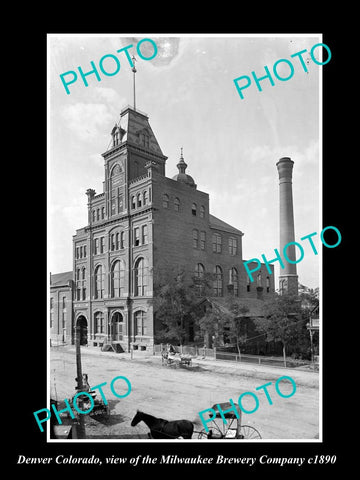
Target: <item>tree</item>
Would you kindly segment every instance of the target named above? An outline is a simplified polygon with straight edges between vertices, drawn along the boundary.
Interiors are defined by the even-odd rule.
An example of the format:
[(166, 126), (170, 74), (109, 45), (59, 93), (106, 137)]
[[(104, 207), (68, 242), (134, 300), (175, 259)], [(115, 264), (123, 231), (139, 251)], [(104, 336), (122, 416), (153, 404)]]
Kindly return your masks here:
[(208, 279), (205, 275), (200, 278), (191, 277), (182, 270), (178, 270), (175, 272), (167, 272), (164, 276), (157, 275), (155, 282), (154, 293), (154, 311), (157, 325), (155, 337), (157, 341), (174, 342), (181, 345), (184, 343), (186, 332), (186, 323), (192, 321), (196, 320), (199, 315), (203, 317), (203, 313), (199, 311), (198, 306), (201, 300), (201, 295), (208, 295), (209, 284)]
[(255, 318), (254, 321), (256, 326), (259, 331), (264, 333), (267, 341), (277, 341), (282, 343), (283, 350), (284, 363), (286, 367), (286, 347), (293, 341), (294, 337), (298, 335), (301, 327), (301, 305), (299, 299), (299, 297), (291, 295), (275, 295), (272, 299), (265, 302), (264, 307), (264, 318)]
[(231, 318), (229, 319), (228, 326), (230, 339), (235, 342), (239, 356), (241, 356), (241, 351), (240, 346), (247, 341), (247, 335), (243, 325), (242, 318), (240, 317), (245, 317), (249, 310), (248, 306), (241, 303), (241, 300), (235, 299), (234, 297), (230, 297), (229, 302), (229, 307), (232, 314)]

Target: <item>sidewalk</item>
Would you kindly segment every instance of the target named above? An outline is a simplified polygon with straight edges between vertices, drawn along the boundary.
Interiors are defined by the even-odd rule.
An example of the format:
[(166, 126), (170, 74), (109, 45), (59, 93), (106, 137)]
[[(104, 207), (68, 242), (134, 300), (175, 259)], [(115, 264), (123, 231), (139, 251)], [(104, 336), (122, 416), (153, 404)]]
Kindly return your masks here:
[[(191, 366), (172, 365), (168, 366), (162, 365), (161, 355), (157, 355), (144, 351), (134, 351), (133, 354), (127, 353), (104, 352), (100, 349), (96, 347), (81, 347), (81, 355), (97, 355), (109, 358), (139, 363), (150, 363), (153, 365), (157, 365), (162, 368), (180, 368), (191, 371), (201, 371), (208, 373), (216, 373), (224, 375), (236, 375), (270, 381), (276, 381), (279, 377), (286, 376), (290, 376), (297, 384), (313, 388), (319, 388), (319, 372), (308, 370), (304, 370), (293, 368), (253, 364), (209, 358), (204, 358), (201, 356), (193, 357)], [(75, 347), (71, 345), (50, 348), (65, 349), (70, 352), (73, 351), (75, 356)]]

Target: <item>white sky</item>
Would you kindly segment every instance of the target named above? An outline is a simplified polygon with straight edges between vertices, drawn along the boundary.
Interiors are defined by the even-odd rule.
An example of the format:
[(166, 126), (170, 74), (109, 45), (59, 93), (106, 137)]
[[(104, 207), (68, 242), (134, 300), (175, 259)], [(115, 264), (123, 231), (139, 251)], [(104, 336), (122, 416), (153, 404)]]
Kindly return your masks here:
[[(111, 129), (118, 120), (121, 109), (128, 104), (133, 104), (133, 75), (124, 53), (116, 54), (117, 49), (133, 44), (130, 54), (136, 56), (136, 107), (149, 115), (150, 124), (164, 154), (168, 156), (166, 174), (170, 178), (178, 172), (176, 167), (182, 147), (189, 174), (194, 178), (199, 190), (209, 193), (211, 213), (244, 232), (243, 243), (243, 259), (260, 258), (263, 253), (270, 259), (274, 258), (274, 248), (279, 248), (279, 190), (276, 163), (282, 156), (290, 156), (294, 162), (293, 183), (295, 226), (295, 240), (315, 231), (321, 232), (320, 200), (321, 136), (319, 117), (319, 86), (322, 68), (310, 60), (307, 65), (310, 72), (305, 73), (297, 59), (292, 59), (295, 72), (290, 80), (281, 82), (273, 75), (276, 84), (272, 87), (267, 79), (261, 82), (263, 92), (259, 91), (254, 84), (244, 92), (245, 99), (240, 99), (232, 79), (255, 71), (259, 77), (265, 76), (264, 65), (271, 71), (276, 61), (304, 49), (310, 50), (314, 44), (321, 42), (321, 35), (221, 36), (168, 36), (155, 34), (137, 36), (48, 35), (48, 269), (53, 273), (72, 270), (72, 237), (77, 229), (87, 225), (87, 188), (93, 188), (101, 194), (104, 177), (103, 154), (109, 145)], [(319, 256), (314, 255), (310, 246), (304, 243), (305, 257), (298, 265), (299, 282), (312, 288), (319, 286)], [(136, 45), (141, 38), (151, 38), (158, 45), (158, 54), (153, 60), (145, 61), (137, 56)], [(117, 56), (121, 64), (120, 72), (113, 76), (106, 76), (99, 70), (99, 60), (108, 53)], [(67, 95), (58, 75), (71, 70), (77, 71), (79, 80), (69, 87), (71, 94)], [(101, 77), (100, 83), (93, 74), (87, 77), (89, 87), (85, 86), (77, 70), (80, 65), (84, 72), (91, 70), (90, 61), (95, 61)], [(145, 42), (140, 50), (149, 57), (153, 49)], [(288, 71), (283, 63), (277, 72), (285, 77)], [(115, 67), (111, 60), (103, 66), (109, 71)], [(318, 235), (313, 242), (319, 247), (320, 240)], [(278, 263), (275, 263), (277, 289)], [(319, 58), (321, 48), (314, 54)], [(311, 57), (305, 53), (304, 61)]]

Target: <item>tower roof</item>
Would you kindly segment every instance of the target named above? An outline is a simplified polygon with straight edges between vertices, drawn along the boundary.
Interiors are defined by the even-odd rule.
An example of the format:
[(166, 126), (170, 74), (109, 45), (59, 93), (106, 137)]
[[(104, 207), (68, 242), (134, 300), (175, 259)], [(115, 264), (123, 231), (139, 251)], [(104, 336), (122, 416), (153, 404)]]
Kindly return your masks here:
[(139, 147), (166, 158), (163, 154), (159, 144), (153, 132), (149, 122), (149, 118), (147, 114), (135, 109), (128, 105), (121, 110), (119, 122), (114, 127), (111, 132), (113, 139), (115, 134), (119, 134), (119, 142), (111, 145), (110, 149), (112, 149), (115, 145), (122, 144), (126, 142)]

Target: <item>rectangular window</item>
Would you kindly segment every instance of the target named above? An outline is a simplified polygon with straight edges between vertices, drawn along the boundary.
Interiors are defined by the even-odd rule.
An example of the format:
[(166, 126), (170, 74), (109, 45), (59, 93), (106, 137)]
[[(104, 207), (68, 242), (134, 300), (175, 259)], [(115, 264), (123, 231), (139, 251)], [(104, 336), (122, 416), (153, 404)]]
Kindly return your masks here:
[(212, 240), (213, 252), (216, 253), (221, 253), (222, 249), (222, 243), (221, 236), (218, 234), (213, 234)]
[(147, 225), (143, 225), (142, 228), (142, 244), (147, 244), (148, 242), (148, 234)]
[(51, 296), (50, 301), (50, 328), (54, 327), (53, 326), (54, 310), (53, 312), (54, 304), (54, 300)]
[(198, 248), (198, 230), (194, 229), (193, 232), (193, 248)]
[(123, 206), (123, 196), (121, 193), (118, 198), (118, 209), (119, 213), (123, 211), (124, 207)]
[(100, 239), (96, 238), (94, 240), (94, 253), (96, 256), (99, 252), (99, 240)]
[(100, 253), (104, 253), (105, 247), (105, 239), (104, 237), (100, 237)]
[(232, 255), (236, 255), (237, 253), (237, 239), (232, 237), (230, 237), (229, 240), (229, 254)]
[(79, 247), (76, 247), (76, 258), (79, 259)]
[(96, 334), (100, 334), (104, 333), (104, 321), (103, 314), (101, 313), (96, 313), (95, 316), (95, 332)]
[(135, 228), (134, 229), (134, 246), (139, 246), (140, 244), (140, 232), (138, 227), (137, 227)]
[(142, 311), (139, 311), (135, 313), (135, 325), (136, 335), (138, 336), (142, 336), (146, 335), (146, 313)]
[(84, 257), (86, 257), (86, 245), (84, 245), (83, 248)]

